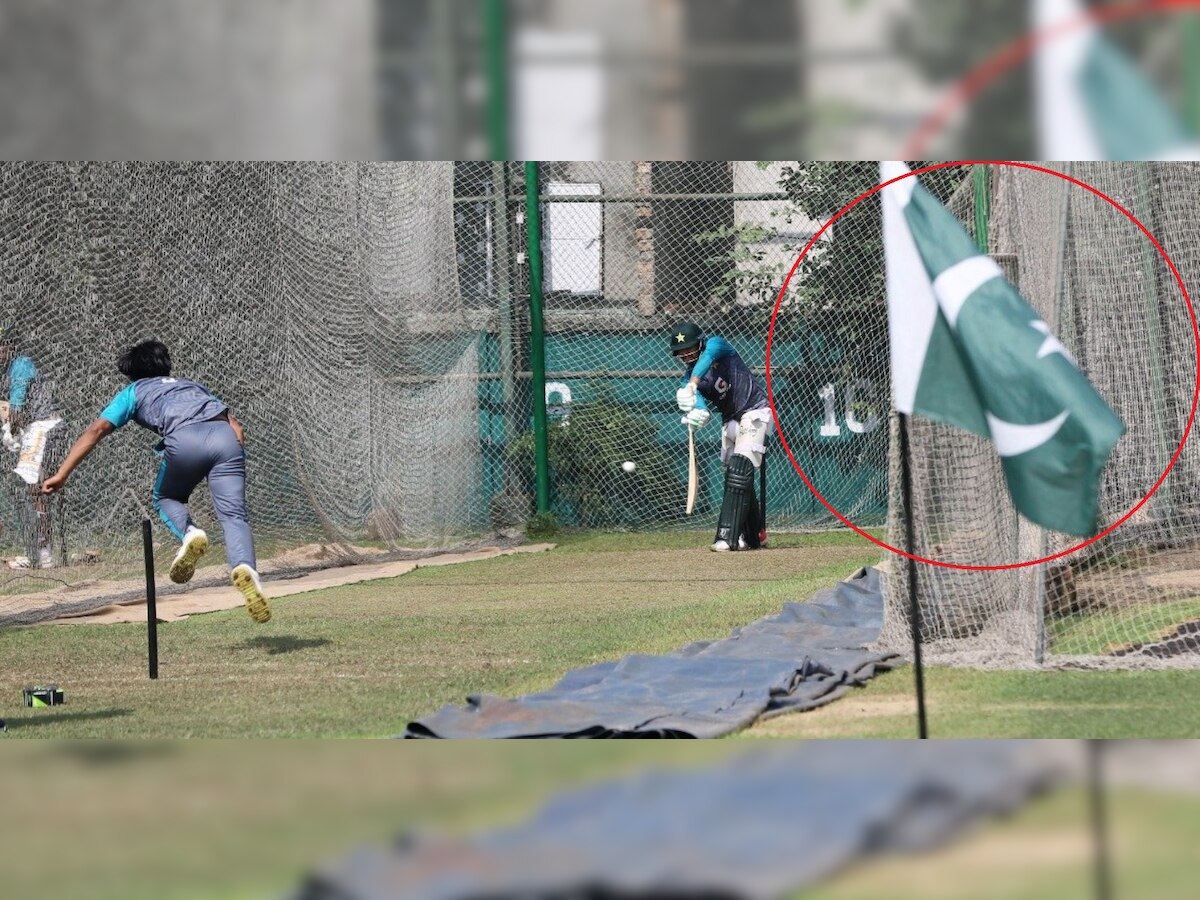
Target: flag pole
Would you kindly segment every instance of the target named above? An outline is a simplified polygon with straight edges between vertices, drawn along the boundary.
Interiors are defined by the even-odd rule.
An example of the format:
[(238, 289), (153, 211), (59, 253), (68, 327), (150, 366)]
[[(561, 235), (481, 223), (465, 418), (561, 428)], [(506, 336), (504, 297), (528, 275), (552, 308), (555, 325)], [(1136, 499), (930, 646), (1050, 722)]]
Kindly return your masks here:
[(1088, 790), (1092, 829), (1094, 860), (1095, 895), (1098, 900), (1112, 900), (1112, 887), (1105, 794), (1103, 757), (1106, 743), (1096, 738), (1085, 742), (1087, 748)]
[(913, 498), (907, 414), (898, 412), (902, 495), (905, 529), (905, 550), (909, 555), (906, 559), (907, 564), (910, 617), (910, 628), (912, 636), (918, 723), (918, 737), (923, 740), (928, 738), (922, 654), (921, 617), (918, 596), (917, 562), (913, 557), (915, 553), (915, 533), (913, 511)]

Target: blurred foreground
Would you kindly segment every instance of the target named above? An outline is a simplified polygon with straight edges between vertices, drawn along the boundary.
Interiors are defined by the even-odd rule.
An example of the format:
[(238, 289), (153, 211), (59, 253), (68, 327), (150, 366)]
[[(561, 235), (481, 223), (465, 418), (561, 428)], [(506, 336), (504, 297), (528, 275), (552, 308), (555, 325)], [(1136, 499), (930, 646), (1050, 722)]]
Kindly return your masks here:
[[(484, 882), (494, 896), (517, 896), (515, 886), (540, 887), (520, 896), (566, 896), (589, 881), (645, 895), (794, 896), (817, 881), (819, 897), (1093, 897), (1092, 825), (1085, 788), (1085, 745), (1077, 742), (829, 742), (746, 747), (727, 743), (507, 744), (214, 742), (4, 745), (0, 795), (6, 799), (4, 894), (21, 898), (312, 897), (467, 897)], [(1200, 759), (1192, 742), (1113, 743), (1103, 759), (1115, 897), (1194, 897), (1194, 848), (1200, 836)], [(1018, 810), (1001, 823), (987, 822), (1008, 809)], [(1058, 788), (1032, 801), (1039, 788)]]
[[(8, 125), (0, 142), (4, 156), (28, 158), (447, 158), (672, 159), (867, 158), (985, 156), (1062, 158), (1055, 147), (1090, 147), (1100, 154), (1137, 159), (1150, 130), (1179, 137), (1200, 118), (1200, 21), (1190, 0), (1028, 0), (752, 0), (609, 0), (341, 0), (266, 0), (250, 5), (232, 0), (117, 0), (85, 7), (63, 0), (6, 0), (0, 10), (0, 108)], [(1082, 41), (1093, 32), (1105, 35), (1104, 65), (1085, 67), (1111, 105), (1107, 132), (1117, 145), (1084, 136), (1089, 127), (1065, 111), (1064, 90), (1081, 71)], [(1079, 141), (1047, 140), (1062, 122)], [(1167, 143), (1147, 153), (1165, 155)]]

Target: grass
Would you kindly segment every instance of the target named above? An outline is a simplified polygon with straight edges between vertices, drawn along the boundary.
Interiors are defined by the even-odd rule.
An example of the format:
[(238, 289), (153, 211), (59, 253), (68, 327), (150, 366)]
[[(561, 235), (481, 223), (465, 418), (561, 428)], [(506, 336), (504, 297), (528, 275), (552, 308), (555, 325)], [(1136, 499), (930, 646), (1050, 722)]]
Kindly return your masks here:
[(0, 753), (0, 790), (8, 817), (22, 825), (5, 831), (4, 894), (11, 897), (70, 900), (226, 900), (286, 896), (307, 872), (364, 844), (380, 845), (408, 833), (462, 834), (524, 820), (557, 791), (640, 771), (650, 765), (677, 768), (709, 762), (736, 749), (728, 742), (616, 742), (492, 743), (297, 741), (60, 742), (5, 745)]
[[(1081, 655), (1104, 654), (1119, 646), (1156, 641), (1173, 631), (1179, 624), (1200, 619), (1200, 598), (1187, 598), (1075, 615), (1047, 621), (1047, 635), (1054, 653), (1066, 655)], [(1113, 634), (1121, 636), (1120, 644), (1113, 645)]]
[[(236, 742), (205, 741), (20, 744), (3, 747), (0, 786), (8, 817), (22, 825), (6, 832), (4, 881), (6, 896), (91, 900), (204, 900), (284, 896), (320, 863), (342, 861), (357, 846), (384, 845), (399, 835), (417, 833), (467, 835), (522, 822), (552, 796), (597, 781), (629, 776), (653, 768), (691, 768), (714, 763), (746, 748), (734, 742), (578, 742), (530, 743)], [(984, 900), (1076, 900), (1093, 896), (1088, 810), (1082, 789), (1069, 786), (1026, 805), (1007, 819), (989, 822), (930, 854), (862, 861), (822, 885), (792, 895), (805, 900), (949, 900), (967, 896)], [(1177, 900), (1195, 897), (1194, 848), (1200, 840), (1200, 801), (1193, 788), (1185, 791), (1114, 788), (1107, 797), (1116, 896)]]
[[(1200, 671), (1176, 669), (1157, 671), (986, 671), (928, 666), (925, 673), (928, 731), (933, 738), (1193, 738), (1200, 735), (1200, 710), (1188, 700), (1200, 690)], [(860, 738), (906, 738), (916, 736), (916, 712), (912, 667), (906, 666), (883, 674), (837, 702), (804, 714), (766, 720), (741, 733), (744, 737), (807, 738), (845, 737)]]
[[(1006, 821), (992, 822), (970, 837), (935, 852), (914, 857), (890, 858), (855, 867), (827, 884), (793, 895), (804, 900), (874, 900), (885, 895), (891, 900), (1041, 900), (1085, 900), (1097, 896), (1093, 867), (1095, 858), (1087, 800), (1081, 788), (1069, 788), (1037, 800)], [(1113, 896), (1179, 900), (1195, 896), (1194, 849), (1200, 837), (1200, 799), (1147, 790), (1117, 789), (1107, 794)]]
[[(242, 609), (203, 615), (159, 626), (160, 680), (146, 678), (144, 625), (43, 626), (0, 632), (0, 717), (9, 720), (8, 738), (380, 737), (401, 734), (408, 722), (479, 693), (516, 696), (549, 688), (570, 669), (635, 653), (666, 653), (694, 640), (725, 637), (733, 628), (779, 610), (784, 601), (805, 598), (879, 558), (877, 549), (854, 534), (775, 535), (770, 552), (717, 556), (705, 550), (708, 533), (568, 534), (554, 551), (416, 571), (407, 576), (276, 599), (272, 623), (256, 627)], [(1188, 699), (1200, 693), (1200, 671), (979, 671), (933, 667), (926, 673), (930, 733), (935, 737), (1110, 737), (1175, 738), (1200, 736), (1200, 709)], [(916, 728), (912, 670), (907, 666), (883, 675), (820, 710), (763, 721), (743, 733), (747, 737), (912, 737)], [(65, 689), (67, 706), (29, 711), (19, 706), (22, 685), (54, 681)]]
[[(273, 622), (255, 627), (243, 610), (201, 615), (159, 626), (160, 680), (151, 683), (145, 673), (145, 626), (44, 626), (0, 632), (0, 684), (10, 685), (0, 709), (13, 737), (95, 738), (254, 737), (354, 737), (395, 735), (411, 720), (480, 692), (513, 696), (550, 687), (569, 669), (637, 652), (664, 653), (693, 640), (726, 636), (732, 628), (778, 610), (785, 600), (804, 598), (878, 558), (877, 550), (856, 535), (779, 535), (771, 552), (718, 558), (703, 548), (709, 535), (574, 535), (558, 550), (418, 571), (410, 575), (275, 600)], [(67, 706), (28, 711), (18, 706), (21, 685), (53, 680), (66, 690)]]

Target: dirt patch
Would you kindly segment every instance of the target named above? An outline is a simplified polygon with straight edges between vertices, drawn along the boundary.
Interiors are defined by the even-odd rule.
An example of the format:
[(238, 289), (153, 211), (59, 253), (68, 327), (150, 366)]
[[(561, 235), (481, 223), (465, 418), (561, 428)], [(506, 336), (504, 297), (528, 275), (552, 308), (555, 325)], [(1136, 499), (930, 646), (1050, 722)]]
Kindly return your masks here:
[(1117, 565), (1102, 568), (1075, 570), (1074, 588), (1078, 595), (1078, 605), (1085, 610), (1118, 609), (1154, 600), (1171, 600), (1200, 595), (1200, 545), (1190, 547), (1152, 552), (1141, 550), (1129, 554)]
[[(422, 565), (434, 565), (488, 558), (517, 548), (503, 541), (491, 546), (473, 546), (458, 553), (426, 549), (392, 550), (347, 545), (309, 544), (276, 555), (260, 564), (260, 573), (269, 585), (270, 596), (280, 596), (376, 578), (396, 577)], [(36, 594), (23, 594), (5, 598), (3, 613), (6, 624), (23, 625), (57, 622), (101, 621), (103, 616), (116, 616), (108, 621), (134, 621), (126, 617), (131, 609), (144, 610), (144, 578), (131, 579), (80, 581)], [(165, 621), (200, 612), (240, 606), (240, 596), (229, 587), (227, 566), (221, 565), (198, 570), (192, 583), (184, 588), (169, 583), (160, 574), (157, 582), (159, 619)], [(528, 545), (541, 550), (554, 545)], [(144, 612), (138, 612), (136, 621), (144, 621)], [(210, 593), (224, 600), (210, 600)]]

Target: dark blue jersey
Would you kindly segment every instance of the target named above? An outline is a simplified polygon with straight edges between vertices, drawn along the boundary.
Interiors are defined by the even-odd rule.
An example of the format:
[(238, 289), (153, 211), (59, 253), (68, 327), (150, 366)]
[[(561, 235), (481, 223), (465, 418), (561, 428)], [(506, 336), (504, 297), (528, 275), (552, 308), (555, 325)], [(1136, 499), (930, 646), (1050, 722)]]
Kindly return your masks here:
[(210, 421), (228, 411), (228, 407), (203, 386), (188, 379), (167, 376), (141, 379), (130, 384), (115, 397), (99, 416), (119, 429), (132, 420), (138, 424), (164, 437), (171, 435), (175, 430), (193, 424)]
[(724, 423), (739, 420), (748, 411), (770, 407), (764, 388), (728, 342), (719, 336), (708, 337), (703, 353), (693, 365), (686, 370), (682, 384), (686, 384), (691, 377), (699, 378), (697, 406), (703, 408), (715, 407), (720, 413)]

